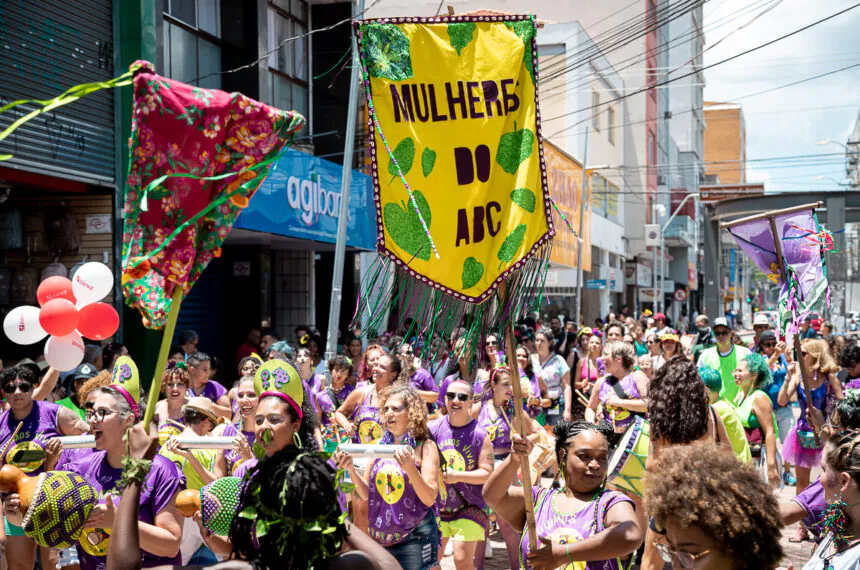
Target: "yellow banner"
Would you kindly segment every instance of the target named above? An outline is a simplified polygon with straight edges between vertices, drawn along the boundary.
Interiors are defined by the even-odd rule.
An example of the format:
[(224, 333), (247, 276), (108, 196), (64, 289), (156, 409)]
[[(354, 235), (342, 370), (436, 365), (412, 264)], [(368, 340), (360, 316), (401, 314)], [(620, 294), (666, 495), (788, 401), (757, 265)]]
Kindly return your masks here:
[(469, 302), (481, 302), (510, 271), (520, 268), (552, 235), (536, 92), (535, 21), (529, 16), (446, 17), (369, 20), (357, 24), (370, 113), (372, 178), (374, 182), (380, 252), (391, 257), (418, 279)]
[[(579, 226), (581, 199), (582, 166), (550, 142), (544, 141), (545, 158), (549, 190), (552, 199), (576, 232), (580, 230)], [(578, 250), (580, 241), (568, 229), (557, 212), (553, 211), (552, 215), (557, 229), (550, 258), (552, 262), (572, 268), (577, 267)], [(589, 176), (585, 199), (585, 215), (583, 220), (581, 236), (584, 245), (582, 262), (584, 271), (591, 271), (591, 241), (590, 237), (591, 219), (591, 178)]]

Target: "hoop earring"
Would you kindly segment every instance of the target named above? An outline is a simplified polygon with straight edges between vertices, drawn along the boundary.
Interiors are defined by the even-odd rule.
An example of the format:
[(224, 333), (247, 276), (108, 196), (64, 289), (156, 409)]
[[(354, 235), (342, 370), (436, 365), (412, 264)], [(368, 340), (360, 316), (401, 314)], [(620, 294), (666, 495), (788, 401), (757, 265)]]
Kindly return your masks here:
[(296, 448), (301, 449), (302, 449), (302, 442), (298, 434), (298, 432), (294, 432), (294, 444)]

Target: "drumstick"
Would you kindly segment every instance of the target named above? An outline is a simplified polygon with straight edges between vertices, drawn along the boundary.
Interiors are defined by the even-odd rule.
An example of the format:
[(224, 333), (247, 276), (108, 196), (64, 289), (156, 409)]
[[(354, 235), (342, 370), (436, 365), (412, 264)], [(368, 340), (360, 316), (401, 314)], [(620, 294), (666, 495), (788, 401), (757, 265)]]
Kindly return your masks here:
[(0, 455), (0, 465), (5, 464), (5, 456), (9, 448), (14, 441), (14, 439), (20, 431), (23, 426), (24, 422), (20, 421), (17, 426), (11, 435), (9, 440), (4, 446)]
[(584, 404), (587, 408), (589, 405), (589, 401), (581, 391), (577, 389), (575, 389), (575, 391), (580, 402)]
[(172, 418), (167, 418), (166, 421), (183, 430), (187, 427), (186, 425), (179, 422), (171, 419)]

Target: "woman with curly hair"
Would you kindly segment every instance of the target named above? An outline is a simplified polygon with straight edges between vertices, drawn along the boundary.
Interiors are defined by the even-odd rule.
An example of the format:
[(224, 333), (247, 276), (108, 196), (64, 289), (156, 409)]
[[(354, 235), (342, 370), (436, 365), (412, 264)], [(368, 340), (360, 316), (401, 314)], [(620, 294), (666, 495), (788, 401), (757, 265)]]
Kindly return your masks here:
[(723, 424), (716, 412), (709, 406), (709, 396), (694, 364), (683, 356), (676, 356), (664, 364), (654, 375), (649, 386), (648, 399), (648, 418), (650, 423), (651, 451), (649, 455), (649, 461), (658, 457), (662, 449), (674, 445), (684, 445), (702, 441), (708, 441), (720, 444), (728, 444), (728, 437)]
[[(610, 456), (608, 438), (613, 432), (607, 423), (599, 426), (580, 420), (572, 422), (562, 421), (554, 428), (559, 474), (551, 489), (536, 487), (528, 490), (513, 485), (520, 457), (529, 455), (533, 447), (531, 442), (517, 434), (512, 436), (512, 453), (490, 476), (484, 487), (483, 496), (497, 515), (522, 535), (519, 541), (519, 564), (511, 567), (543, 569), (570, 567), (587, 570), (618, 570), (625, 567), (630, 556), (641, 544), (643, 533), (634, 511), (633, 501), (619, 492), (606, 489), (604, 485)], [(532, 492), (539, 549), (529, 551), (528, 536), (524, 531), (526, 520), (524, 492)], [(563, 488), (559, 488), (559, 476), (563, 476)]]
[(753, 458), (765, 481), (775, 489), (782, 488), (781, 467), (782, 459), (777, 449), (778, 430), (772, 403), (764, 389), (772, 382), (772, 375), (766, 359), (759, 353), (750, 353), (745, 360), (739, 360), (732, 374), (739, 390), (735, 401), (741, 421), (745, 429)]
[(674, 568), (705, 570), (775, 570), (784, 555), (780, 542), (782, 526), (776, 498), (752, 466), (740, 464), (732, 454), (714, 452), (713, 444), (702, 442), (686, 446), (676, 446), (666, 449), (659, 460), (646, 476), (645, 503), (648, 515), (653, 518), (653, 526), (666, 537), (654, 544), (663, 560)]
[(801, 348), (804, 365), (810, 376), (811, 399), (802, 385), (800, 372), (796, 363), (791, 364), (789, 370), (789, 378), (780, 390), (778, 397), (778, 404), (786, 406), (796, 393), (801, 412), (797, 423), (790, 431), (783, 446), (783, 453), (787, 461), (795, 466), (797, 482), (796, 487), (797, 493), (801, 492), (810, 484), (810, 470), (820, 465), (822, 447), (816, 444), (812, 428), (807, 417), (807, 409), (811, 407), (826, 413), (827, 401), (830, 394), (837, 400), (844, 399), (842, 387), (836, 375), (839, 368), (831, 356), (826, 341), (813, 339), (803, 341)]
[(429, 570), (437, 565), (440, 536), (433, 507), (439, 494), (440, 453), (428, 430), (426, 405), (416, 390), (409, 385), (397, 385), (382, 397), (382, 411), (386, 428), (379, 443), (401, 445), (392, 458), (372, 460), (361, 476), (357, 471), (351, 455), (339, 452), (336, 456), (339, 467), (346, 469), (355, 485), (354, 494), (368, 501), (369, 508), (370, 536), (387, 549), (406, 570)]

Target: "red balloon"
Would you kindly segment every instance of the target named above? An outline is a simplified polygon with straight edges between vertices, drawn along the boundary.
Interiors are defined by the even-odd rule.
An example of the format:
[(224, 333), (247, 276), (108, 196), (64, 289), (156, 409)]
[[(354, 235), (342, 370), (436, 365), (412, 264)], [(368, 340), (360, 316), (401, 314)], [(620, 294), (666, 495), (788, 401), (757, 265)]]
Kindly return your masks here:
[(76, 299), (73, 290), (72, 282), (67, 278), (59, 276), (53, 276), (42, 281), (37, 290), (37, 299), (40, 306), (44, 306), (49, 301), (57, 298), (66, 299), (75, 305)]
[(116, 309), (112, 306), (102, 302), (97, 302), (86, 305), (80, 309), (77, 328), (81, 335), (92, 340), (103, 340), (113, 335), (119, 327), (119, 317)]
[(39, 317), (39, 321), (43, 329), (50, 334), (56, 336), (65, 336), (71, 333), (76, 329), (79, 319), (78, 311), (73, 303), (66, 299), (60, 298), (56, 298), (45, 303), (40, 310)]

